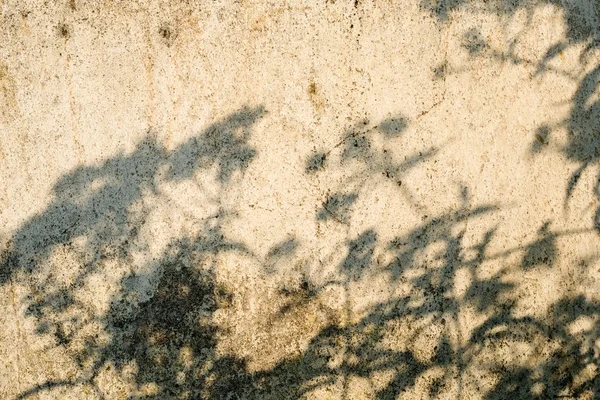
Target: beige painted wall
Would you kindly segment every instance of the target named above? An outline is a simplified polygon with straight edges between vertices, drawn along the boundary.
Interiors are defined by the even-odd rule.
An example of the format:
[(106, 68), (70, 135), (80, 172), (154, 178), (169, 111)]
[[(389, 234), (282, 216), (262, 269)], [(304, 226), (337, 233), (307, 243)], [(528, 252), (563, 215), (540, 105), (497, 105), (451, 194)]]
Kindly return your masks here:
[(0, 5), (0, 360), (0, 397), (9, 399), (248, 398), (551, 398), (562, 395), (592, 399), (600, 393), (598, 362), (600, 331), (600, 97), (599, 4), (588, 1), (334, 1), (275, 3), (242, 1), (88, 2), (77, 0), (54, 2), (4, 0)]

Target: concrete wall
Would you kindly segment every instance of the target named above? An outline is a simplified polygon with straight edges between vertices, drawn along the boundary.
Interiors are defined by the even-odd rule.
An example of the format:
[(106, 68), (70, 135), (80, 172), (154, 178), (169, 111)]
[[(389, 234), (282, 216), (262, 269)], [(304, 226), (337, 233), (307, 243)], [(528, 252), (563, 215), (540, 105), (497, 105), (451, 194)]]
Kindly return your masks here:
[(0, 8), (0, 397), (8, 399), (221, 399), (556, 398), (594, 398), (600, 394), (600, 179), (600, 4), (587, 0), (502, 0), (258, 2), (244, 1), (65, 1), (55, 2), (2, 0)]

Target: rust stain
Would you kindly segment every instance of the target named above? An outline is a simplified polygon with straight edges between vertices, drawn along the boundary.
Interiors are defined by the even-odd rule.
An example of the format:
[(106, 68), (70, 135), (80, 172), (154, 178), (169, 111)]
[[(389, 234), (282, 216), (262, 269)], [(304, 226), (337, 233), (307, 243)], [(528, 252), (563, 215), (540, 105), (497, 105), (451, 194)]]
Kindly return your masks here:
[(146, 41), (147, 54), (144, 58), (144, 64), (146, 71), (146, 77), (149, 95), (147, 101), (147, 108), (146, 112), (149, 126), (150, 128), (154, 127), (154, 110), (155, 96), (154, 73), (154, 64), (152, 40), (150, 30), (150, 22), (146, 20), (146, 25), (143, 30)]
[(9, 74), (8, 66), (0, 61), (0, 121), (4, 123), (10, 122), (17, 118), (20, 113), (17, 101), (16, 92), (17, 94), (17, 87), (14, 79), (10, 73)]
[(321, 92), (314, 81), (315, 80), (310, 80), (309, 85), (307, 91), (309, 98), (314, 107), (318, 111), (322, 111), (325, 107), (326, 101)]
[[(72, 77), (71, 64), (71, 58), (69, 54), (66, 55), (65, 65), (67, 84), (68, 88), (69, 100), (69, 104), (71, 116), (71, 124), (73, 128), (73, 138), (77, 151), (78, 159), (78, 163), (82, 163), (84, 154), (84, 148), (81, 142), (80, 135), (80, 131), (78, 122), (77, 118), (76, 101), (73, 91)], [(67, 40), (65, 37), (65, 41), (63, 49), (66, 54), (67, 51)]]
[[(28, 18), (29, 13), (27, 12), (21, 12), (21, 25), (23, 32), (26, 36), (30, 36), (31, 35), (31, 31), (29, 26), (27, 16)], [(1, 7), (1, 3), (0, 5)]]
[(3, 147), (1, 141), (0, 143), (0, 161), (2, 161), (2, 164), (5, 165), (6, 165), (7, 161), (6, 155)]
[(547, 144), (547, 142), (541, 135), (536, 133), (535, 136), (537, 140), (543, 144)]
[(267, 21), (267, 13), (265, 13), (257, 18), (253, 23), (252, 28), (251, 26), (251, 31), (255, 32), (256, 31), (263, 31), (266, 29)]

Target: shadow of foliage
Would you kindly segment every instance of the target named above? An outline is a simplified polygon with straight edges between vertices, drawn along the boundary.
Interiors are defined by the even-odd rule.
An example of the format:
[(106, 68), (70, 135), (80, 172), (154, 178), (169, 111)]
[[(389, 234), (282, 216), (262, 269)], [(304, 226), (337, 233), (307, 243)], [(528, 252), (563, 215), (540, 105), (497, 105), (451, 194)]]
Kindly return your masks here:
[[(245, 107), (170, 151), (166, 150), (153, 134), (148, 134), (130, 154), (120, 154), (97, 166), (81, 166), (62, 177), (54, 187), (54, 198), (47, 208), (27, 221), (13, 234), (11, 242), (0, 258), (0, 285), (24, 276), (31, 292), (23, 301), (27, 305), (25, 315), (34, 319), (39, 335), (52, 335), (57, 346), (62, 346), (78, 365), (78, 376), (72, 380), (44, 382), (17, 397), (26, 398), (57, 387), (70, 387), (84, 383), (94, 386), (96, 394), (103, 397), (95, 382), (98, 376), (109, 364), (122, 372), (134, 364), (136, 388), (150, 390), (155, 398), (205, 398), (210, 395), (215, 374), (227, 369), (232, 381), (228, 385), (222, 376), (218, 384), (231, 390), (236, 386), (235, 370), (244, 370), (242, 361), (215, 358), (216, 330), (210, 319), (217, 307), (225, 307), (232, 296), (215, 283), (211, 258), (222, 252), (250, 253), (243, 243), (227, 241), (221, 229), (229, 214), (217, 200), (218, 213), (205, 221), (203, 231), (195, 238), (183, 237), (173, 242), (162, 259), (141, 268), (143, 274), (133, 269), (123, 276), (106, 312), (102, 313), (81, 294), (94, 288), (94, 277), (107, 271), (108, 263), (131, 264), (134, 253), (147, 250), (148, 244), (140, 235), (151, 207), (143, 200), (148, 196), (161, 198), (160, 186), (170, 181), (192, 179), (199, 170), (216, 170), (215, 180), (222, 188), (230, 184), (235, 173), (243, 173), (257, 153), (248, 143), (252, 126), (265, 112), (262, 107), (251, 108)], [(77, 256), (72, 276), (66, 278), (52, 266), (52, 254), (64, 250)]]
[[(423, 0), (420, 7), (431, 13), (441, 22), (447, 22), (454, 10), (463, 9), (472, 12), (499, 16), (507, 21), (521, 12), (528, 16), (524, 29), (519, 35), (525, 34), (532, 23), (534, 11), (548, 5), (554, 6), (565, 27), (565, 34), (559, 41), (551, 45), (539, 60), (528, 60), (516, 54), (514, 45), (522, 39), (518, 36), (504, 49), (495, 49), (490, 46), (477, 27), (464, 32), (462, 47), (473, 57), (487, 57), (502, 63), (525, 64), (535, 68), (532, 78), (550, 72), (555, 72), (573, 81), (577, 88), (570, 101), (570, 109), (568, 115), (564, 120), (553, 124), (544, 123), (539, 126), (530, 147), (531, 154), (539, 154), (552, 140), (553, 129), (566, 128), (568, 137), (565, 143), (559, 142), (560, 151), (570, 161), (575, 161), (578, 165), (567, 181), (565, 192), (565, 208), (566, 208), (583, 173), (594, 167), (597, 173), (593, 190), (593, 194), (596, 200), (600, 199), (600, 135), (598, 135), (598, 126), (600, 115), (600, 101), (597, 96), (600, 80), (600, 70), (595, 59), (595, 53), (600, 47), (600, 15), (597, 0), (580, 0), (565, 2), (550, 0), (523, 1), (519, 0), (511, 1), (499, 0), (470, 2), (459, 0), (435, 1)], [(571, 71), (552, 66), (551, 62), (568, 50), (579, 47), (579, 66)], [(600, 233), (600, 207), (595, 210), (592, 223), (596, 231)]]
[[(129, 398), (186, 399), (273, 399), (309, 397), (316, 389), (333, 388), (349, 399), (351, 379), (367, 381), (375, 399), (403, 398), (418, 386), (430, 397), (467, 396), (467, 386), (482, 378), (489, 386), (476, 388), (483, 399), (518, 398), (600, 397), (597, 343), (600, 331), (600, 303), (578, 295), (567, 295), (553, 303), (547, 311), (525, 316), (518, 306), (520, 282), (511, 278), (511, 271), (553, 267), (558, 257), (557, 238), (582, 232), (552, 230), (548, 220), (528, 246), (495, 253), (489, 250), (498, 228), (489, 226), (474, 245), (467, 245), (468, 222), (483, 220), (501, 210), (498, 204), (467, 205), (468, 189), (463, 187), (463, 205), (434, 216), (424, 216), (419, 224), (385, 242), (374, 226), (349, 234), (339, 247), (344, 252), (335, 277), (321, 285), (305, 279), (300, 285), (302, 301), (284, 307), (280, 313), (288, 313), (336, 285), (344, 297), (343, 316), (321, 328), (302, 351), (262, 371), (250, 370), (248, 360), (217, 352), (220, 336), (228, 334), (213, 320), (216, 312), (230, 307), (235, 295), (216, 281), (217, 255), (231, 252), (256, 259), (246, 244), (228, 239), (224, 227), (234, 210), (224, 210), (217, 198), (218, 213), (205, 220), (199, 233), (176, 238), (158, 259), (144, 264), (142, 270), (123, 273), (103, 314), (77, 295), (110, 262), (131, 263), (132, 255), (148, 246), (140, 234), (151, 207), (142, 200), (149, 195), (160, 199), (162, 183), (190, 180), (200, 171), (215, 171), (215, 183), (224, 189), (258, 157), (250, 142), (252, 127), (265, 112), (264, 108), (244, 108), (169, 151), (150, 133), (131, 153), (118, 155), (97, 166), (81, 166), (58, 180), (50, 206), (24, 223), (13, 235), (10, 245), (0, 258), (0, 286), (23, 276), (33, 283), (25, 303), (26, 316), (34, 319), (38, 334), (49, 336), (71, 356), (79, 370), (72, 380), (42, 382), (17, 396), (21, 400), (55, 388), (89, 384), (99, 398), (104, 396), (96, 380), (110, 365), (123, 375), (130, 374), (134, 386)], [(316, 213), (317, 222), (331, 218), (350, 225), (353, 207), (374, 177), (391, 179), (411, 203), (412, 197), (402, 182), (407, 172), (438, 154), (436, 147), (396, 160), (389, 150), (376, 146), (373, 135), (380, 133), (385, 141), (400, 137), (410, 122), (400, 115), (369, 128), (366, 120), (346, 131), (336, 147), (340, 149), (339, 165), (332, 162), (332, 150), (310, 154), (304, 167), (306, 175), (315, 175), (357, 161), (361, 170), (349, 173)], [(580, 165), (567, 183), (566, 198), (571, 196), (582, 173), (600, 158), (597, 123), (600, 112), (600, 102), (595, 96), (599, 84), (600, 67), (595, 67), (580, 79), (565, 125), (570, 133), (562, 153)], [(598, 30), (581, 11), (581, 3), (494, 1), (480, 3), (485, 12), (510, 15), (541, 3), (563, 7), (567, 31), (564, 41), (551, 46), (537, 66), (538, 74), (548, 70), (550, 61), (571, 44), (589, 42), (581, 58), (598, 45)], [(389, 297), (357, 313), (352, 308), (353, 285), (384, 277), (389, 283)], [(503, 61), (525, 62), (510, 52), (491, 50), (475, 28), (464, 35), (463, 45), (471, 56), (489, 55)], [(75, 253), (81, 267), (68, 281), (54, 275), (49, 258), (63, 247)], [(300, 244), (294, 237), (278, 241), (263, 261), (266, 272), (274, 272), (276, 264), (295, 253)], [(452, 11), (471, 4), (461, 0), (420, 3), (441, 20), (446, 20)], [(531, 150), (536, 153), (550, 140), (553, 126), (541, 126)], [(523, 255), (514, 266), (509, 259), (513, 254)], [(593, 192), (600, 198), (600, 176)], [(600, 208), (595, 212), (596, 224), (600, 227)], [(447, 74), (445, 63), (439, 69), (439, 76)], [(500, 267), (489, 271), (490, 261)]]

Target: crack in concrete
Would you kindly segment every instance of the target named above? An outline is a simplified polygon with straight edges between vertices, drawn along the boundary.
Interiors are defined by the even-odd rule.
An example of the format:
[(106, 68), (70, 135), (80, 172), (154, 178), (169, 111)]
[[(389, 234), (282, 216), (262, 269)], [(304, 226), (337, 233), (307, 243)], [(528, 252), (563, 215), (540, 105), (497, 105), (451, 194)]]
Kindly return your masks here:
[[(429, 108), (427, 110), (423, 111), (416, 116), (415, 119), (417, 120), (426, 115), (445, 101), (446, 88), (444, 88), (444, 90), (442, 94), (442, 98), (436, 102)], [(445, 80), (446, 78), (444, 76), (444, 86), (445, 84)]]
[(452, 19), (450, 19), (446, 31), (444, 42), (444, 52), (442, 68), (443, 68), (442, 75), (443, 82), (442, 80), (443, 89), (440, 100), (434, 102), (432, 106), (416, 115), (415, 120), (418, 120), (422, 117), (428, 114), (433, 110), (441, 105), (446, 99), (447, 85), (446, 78), (447, 80), (447, 60), (449, 41), (449, 36), (452, 26)]

